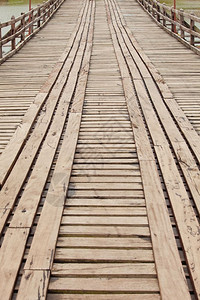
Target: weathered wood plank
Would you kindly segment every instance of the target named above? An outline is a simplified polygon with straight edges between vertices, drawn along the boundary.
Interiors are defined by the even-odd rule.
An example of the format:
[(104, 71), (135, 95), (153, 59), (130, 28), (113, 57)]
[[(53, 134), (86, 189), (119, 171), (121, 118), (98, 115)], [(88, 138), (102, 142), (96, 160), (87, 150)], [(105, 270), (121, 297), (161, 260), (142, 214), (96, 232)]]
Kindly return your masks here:
[[(29, 230), (24, 228), (18, 228), (14, 229), (8, 229), (2, 246), (0, 250), (0, 262), (1, 266), (0, 279), (0, 297), (3, 299), (9, 299), (11, 298), (14, 287), (15, 282), (19, 268), (20, 262), (22, 261), (24, 250), (24, 243), (26, 242), (29, 232)], [(13, 245), (13, 241), (14, 239), (15, 243)]]
[(156, 279), (139, 278), (135, 278), (131, 279), (127, 278), (123, 280), (120, 278), (79, 278), (79, 281), (75, 278), (52, 278), (49, 287), (49, 291), (55, 291), (78, 292), (99, 292), (130, 292), (134, 293), (139, 292), (158, 292), (159, 288)]
[[(174, 272), (171, 270), (177, 270), (180, 284), (182, 285), (183, 290), (180, 291), (180, 297), (185, 297), (190, 298), (187, 286), (186, 287), (184, 275), (176, 245), (172, 230), (170, 230), (170, 221), (166, 209), (164, 196), (162, 192), (162, 188), (158, 177), (152, 177), (152, 169), (157, 170), (147, 134), (144, 135), (144, 141), (137, 137), (137, 133), (138, 127), (142, 127), (142, 131), (146, 132), (143, 121), (141, 123), (142, 117), (138, 107), (130, 76), (127, 68), (125, 59), (127, 58), (123, 50), (126, 46), (126, 44), (120, 49), (118, 44), (121, 40), (121, 33), (119, 29), (121, 27), (117, 22), (117, 18), (114, 11), (111, 1), (106, 1), (108, 15), (112, 20), (113, 24), (109, 23), (113, 41), (122, 75), (123, 84), (128, 106), (131, 112), (136, 109), (138, 112), (136, 122), (134, 118), (133, 131), (136, 135), (135, 137), (141, 169), (142, 167), (142, 176), (145, 194), (148, 210), (147, 212), (149, 221), (156, 264), (161, 292), (162, 297), (167, 298), (173, 298), (177, 297), (176, 280), (173, 279)], [(152, 204), (154, 203), (155, 199), (160, 200), (161, 196), (163, 200), (162, 203), (159, 207), (155, 205), (154, 209), (162, 210), (156, 212), (156, 217), (162, 215), (162, 218), (165, 218), (169, 225), (169, 228), (164, 226), (162, 232), (158, 232), (154, 237), (154, 232), (158, 227), (157, 222), (155, 222), (155, 215), (151, 215)], [(166, 255), (160, 256), (160, 251), (166, 251), (163, 248), (163, 243), (161, 239), (167, 241), (171, 240), (172, 244), (169, 247), (167, 252), (168, 260), (163, 259)], [(139, 154), (143, 152), (142, 148), (143, 144), (147, 145), (147, 150), (144, 157)], [(156, 183), (157, 188), (153, 190), (148, 189), (152, 186), (154, 188)], [(150, 167), (150, 172), (146, 173), (148, 164)], [(118, 40), (115, 38), (114, 29), (117, 33)], [(154, 196), (152, 202), (152, 192), (156, 193), (156, 197)], [(146, 77), (146, 72), (142, 74)], [(165, 270), (169, 270), (167, 275)], [(155, 238), (155, 236), (159, 236), (159, 238)], [(140, 92), (140, 96), (143, 97), (143, 96)], [(139, 80), (137, 78), (134, 82)], [(168, 273), (172, 271), (171, 275)], [(166, 280), (166, 274), (168, 279)]]
[(52, 270), (52, 274), (53, 276), (72, 275), (82, 275), (105, 276), (110, 276), (108, 275), (117, 276), (122, 276), (124, 275), (128, 277), (129, 276), (141, 276), (152, 277), (156, 275), (155, 265), (151, 263), (145, 263), (141, 264), (133, 263), (135, 264), (127, 263), (109, 263), (111, 264), (100, 263), (90, 264), (92, 263), (82, 264), (84, 263), (76, 264), (62, 264), (56, 263), (55, 265), (54, 263)]

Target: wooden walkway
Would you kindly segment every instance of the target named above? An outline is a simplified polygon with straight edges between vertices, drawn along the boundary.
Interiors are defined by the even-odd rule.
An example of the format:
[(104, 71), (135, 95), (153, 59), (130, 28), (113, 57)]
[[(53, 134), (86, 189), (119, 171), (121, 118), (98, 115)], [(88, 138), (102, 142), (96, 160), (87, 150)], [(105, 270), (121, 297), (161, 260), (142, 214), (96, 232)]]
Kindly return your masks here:
[(45, 28), (40, 32), (23, 48), (15, 56), (11, 58), (0, 67), (0, 154), (6, 146), (18, 126), (21, 122), (27, 110), (33, 102), (37, 94), (51, 72), (53, 67), (60, 57), (65, 48), (71, 33), (74, 29), (82, 3), (81, 1), (76, 2), (76, 4), (72, 1), (66, 1)]
[[(35, 40), (40, 43), (45, 30), (52, 26), (51, 38), (58, 25), (56, 19), (72, 26), (66, 29), (66, 41), (57, 36), (61, 43), (57, 56), (52, 49), (46, 58), (49, 66), (41, 81), (30, 72), (31, 81), (28, 88), (30, 99), (19, 118), (13, 109), (16, 130), (12, 127), (11, 139), (0, 157), (0, 228), (1, 238), (0, 261), (0, 299), (47, 299), (51, 300), (76, 299), (172, 300), (183, 299), (200, 299), (200, 240), (199, 236), (200, 194), (200, 141), (198, 133), (184, 114), (175, 98), (177, 94), (169, 88), (146, 53), (147, 48), (142, 49), (137, 33), (137, 41), (129, 28), (126, 9), (132, 6), (132, 1), (100, 0), (66, 1), (49, 24), (15, 56), (0, 67), (1, 76), (6, 82), (0, 88), (5, 91), (4, 97), (13, 104), (14, 90), (6, 89), (8, 81), (4, 74), (9, 66), (15, 66), (16, 80), (19, 85), (16, 93), (21, 102), (27, 97), (26, 92), (17, 80), (18, 59), (24, 60)], [(54, 48), (50, 36), (46, 38), (50, 49)], [(142, 10), (134, 3), (132, 12)], [(35, 47), (30, 64), (34, 65), (34, 57)], [(7, 129), (6, 121), (2, 120), (2, 126)], [(35, 88), (30, 94), (31, 87)]]

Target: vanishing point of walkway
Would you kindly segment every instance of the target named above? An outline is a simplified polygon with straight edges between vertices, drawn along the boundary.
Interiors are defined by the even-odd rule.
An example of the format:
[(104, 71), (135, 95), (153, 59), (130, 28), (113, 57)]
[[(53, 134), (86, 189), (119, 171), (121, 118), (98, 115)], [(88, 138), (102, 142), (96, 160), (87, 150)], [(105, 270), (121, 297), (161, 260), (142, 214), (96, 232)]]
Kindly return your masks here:
[[(200, 299), (200, 242), (199, 238), (200, 192), (200, 144), (198, 128), (194, 128), (190, 119), (192, 112), (187, 118), (176, 100), (182, 91), (174, 85), (170, 90), (169, 71), (162, 74), (159, 62), (153, 59), (154, 48), (145, 47), (152, 38), (147, 36), (144, 44), (142, 28), (135, 34), (131, 24), (138, 20), (134, 15), (134, 8), (140, 15), (145, 14), (135, 1), (97, 0), (71, 1), (66, 0), (49, 24), (17, 54), (0, 67), (1, 87), (2, 92), (0, 102), (2, 109), (1, 127), (2, 153), (0, 157), (0, 226), (1, 238), (0, 261), (0, 299), (109, 299), (155, 300), (160, 299)], [(187, 54), (199, 64), (199, 57), (180, 45), (182, 55)], [(179, 43), (160, 30), (153, 35), (166, 35), (178, 52)], [(171, 69), (166, 59), (164, 70)], [(152, 27), (156, 25), (145, 15)], [(5, 75), (11, 74), (12, 84)], [(44, 51), (38, 51), (39, 44), (43, 46)], [(59, 32), (59, 21), (64, 25)], [(200, 75), (196, 70), (195, 79)], [(198, 99), (198, 87), (195, 94)], [(159, 45), (157, 52), (162, 51)], [(187, 101), (191, 98), (188, 92)]]

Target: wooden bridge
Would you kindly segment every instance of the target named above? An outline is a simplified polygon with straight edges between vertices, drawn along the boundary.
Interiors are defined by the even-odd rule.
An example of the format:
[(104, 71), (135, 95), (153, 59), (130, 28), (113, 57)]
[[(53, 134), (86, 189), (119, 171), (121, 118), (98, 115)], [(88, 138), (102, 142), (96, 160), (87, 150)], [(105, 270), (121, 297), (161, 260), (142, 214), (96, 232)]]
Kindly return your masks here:
[(199, 170), (200, 154), (200, 63), (199, 56), (161, 29), (135, 0), (65, 0), (45, 27), (40, 31), (16, 54), (0, 66), (0, 186), (0, 230), (1, 234), (0, 265), (0, 299), (47, 299), (51, 300), (66, 299), (91, 299), (157, 300), (200, 299), (200, 174)]

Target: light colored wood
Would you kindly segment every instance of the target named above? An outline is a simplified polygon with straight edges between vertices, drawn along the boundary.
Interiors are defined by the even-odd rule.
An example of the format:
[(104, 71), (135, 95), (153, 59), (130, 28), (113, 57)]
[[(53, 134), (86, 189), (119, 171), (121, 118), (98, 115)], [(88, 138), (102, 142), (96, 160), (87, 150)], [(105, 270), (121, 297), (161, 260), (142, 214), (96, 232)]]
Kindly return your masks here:
[(52, 270), (52, 275), (54, 276), (65, 275), (71, 275), (73, 276), (78, 275), (82, 275), (105, 276), (111, 275), (115, 276), (126, 275), (132, 276), (140, 275), (147, 275), (151, 277), (155, 276), (156, 273), (154, 264), (150, 263), (137, 264), (137, 263), (132, 264), (128, 263), (109, 263), (111, 264), (100, 263), (90, 264), (92, 263), (82, 264), (84, 263), (76, 264), (62, 264), (56, 263), (55, 265), (54, 263)]
[[(8, 229), (7, 233), (2, 246), (0, 250), (0, 261), (1, 265), (0, 280), (0, 297), (6, 299), (10, 299), (13, 291), (16, 278), (19, 268), (19, 260), (22, 261), (24, 249), (22, 241), (26, 242), (29, 232), (29, 230), (24, 228), (19, 228), (15, 229)], [(13, 237), (15, 241), (15, 242), (14, 246), (13, 244)]]
[[(42, 212), (37, 228), (26, 263), (25, 269), (36, 270), (47, 270), (51, 268), (53, 262), (55, 247), (66, 195), (70, 176), (77, 142), (81, 118), (81, 109), (87, 80), (87, 76), (89, 65), (93, 35), (93, 26), (95, 5), (94, 2), (90, 2), (91, 17), (89, 13), (85, 25), (86, 29), (89, 29), (88, 41), (87, 38), (87, 30), (84, 30), (84, 40), (87, 42), (86, 53), (83, 60), (84, 69), (81, 70), (79, 79), (74, 97), (74, 100), (69, 117), (65, 136), (60, 150), (60, 154), (54, 172), (51, 183)], [(41, 236), (44, 236), (43, 244), (40, 243)], [(47, 289), (48, 282), (44, 282)], [(67, 157), (65, 154), (68, 148)], [(37, 254), (39, 250), (40, 255)], [(53, 218), (55, 222), (52, 222)]]
[(79, 208), (81, 209), (74, 207), (66, 207), (63, 212), (63, 215), (66, 216), (75, 215), (73, 216), (84, 215), (88, 215), (99, 216), (97, 215), (107, 216), (111, 215), (112, 216), (128, 215), (133, 216), (145, 216), (146, 214), (146, 208), (142, 207), (141, 208), (135, 207), (136, 208), (127, 207), (129, 208), (113, 207), (112, 210), (111, 210), (105, 207), (96, 207), (98, 208), (85, 207)]
[(79, 199), (77, 198), (67, 198), (66, 203), (67, 205), (77, 207), (75, 206), (79, 206), (83, 207), (85, 206), (96, 207), (105, 207), (105, 208), (109, 206), (116, 207), (130, 207), (131, 210), (131, 207), (144, 207), (145, 205), (145, 199), (143, 198), (137, 199), (139, 198), (125, 198), (125, 200), (122, 196), (120, 200), (120, 198), (108, 198), (108, 197), (105, 199), (101, 199), (101, 201), (98, 200), (98, 197), (97, 199), (91, 198), (90, 199), (86, 198)]
[(158, 292), (159, 288), (156, 279), (132, 278), (131, 279), (127, 278), (123, 281), (119, 278), (80, 278), (77, 282), (76, 278), (52, 278), (50, 282), (49, 289), (51, 291), (58, 291), (60, 290), (69, 292), (76, 291), (80, 291), (85, 292), (83, 291), (98, 292), (110, 292), (114, 291), (119, 292), (135, 292), (133, 291), (142, 292)]
[(77, 226), (73, 226), (67, 225), (69, 226), (64, 226), (60, 227), (60, 234), (63, 235), (91, 236), (91, 235), (95, 236), (108, 237), (118, 237), (122, 236), (127, 237), (135, 237), (142, 236), (149, 237), (150, 235), (149, 229), (147, 226), (143, 227), (125, 226), (116, 226), (118, 225), (112, 226), (102, 226), (104, 225), (98, 226), (94, 225), (86, 226), (81, 225)]
[[(50, 122), (54, 112), (58, 100), (63, 88), (65, 84), (65, 74), (68, 73), (72, 65), (76, 52), (78, 44), (77, 40), (72, 50), (67, 61), (58, 78), (57, 82), (55, 86), (52, 90), (48, 98), (47, 102), (43, 108), (41, 113), (38, 119), (33, 132), (28, 140), (13, 169), (13, 171), (9, 177), (6, 183), (3, 187), (1, 191), (2, 197), (1, 207), (12, 207), (14, 200), (17, 195), (16, 184), (15, 180), (18, 179), (18, 185), (22, 184), (26, 175), (27, 174), (35, 156), (48, 128)], [(9, 199), (7, 196), (7, 190), (9, 190)], [(79, 32), (77, 39), (79, 39), (81, 32)], [(74, 74), (71, 75), (74, 76)]]
[[(43, 145), (33, 171), (29, 179), (29, 183), (27, 185), (22, 197), (21, 198), (18, 206), (15, 212), (15, 215), (11, 223), (10, 227), (31, 227), (33, 222), (37, 207), (41, 197), (42, 192), (48, 176), (49, 170), (51, 166), (63, 129), (68, 111), (69, 106), (72, 100), (73, 94), (76, 84), (76, 80), (78, 76), (78, 70), (80, 69), (81, 59), (81, 55), (83, 55), (83, 51), (84, 43), (78, 53), (80, 52), (79, 57), (74, 63), (73, 68), (69, 74), (67, 82), (60, 98), (56, 113)], [(28, 197), (31, 193), (34, 197)]]
[(133, 239), (127, 238), (102, 238), (92, 237), (88, 238), (84, 237), (60, 237), (62, 238), (58, 238), (57, 245), (58, 247), (69, 248), (75, 247), (86, 248), (93, 248), (91, 247), (98, 248), (151, 248), (151, 242), (147, 237), (146, 239), (142, 238), (131, 238)]
[[(150, 229), (153, 247), (154, 251), (155, 261), (158, 274), (159, 281), (161, 288), (161, 294), (163, 299), (168, 299), (170, 294), (171, 299), (175, 299), (174, 296), (174, 291), (172, 288), (172, 286), (176, 286), (177, 282), (177, 277), (181, 278), (181, 281), (179, 281), (179, 287), (182, 286), (180, 293), (183, 293), (185, 298), (188, 297), (189, 298), (188, 288), (185, 282), (185, 276), (183, 271), (182, 266), (176, 247), (176, 242), (173, 237), (173, 233), (170, 220), (168, 216), (165, 200), (162, 194), (162, 190), (160, 184), (159, 178), (157, 174), (157, 170), (155, 165), (153, 162), (141, 161), (140, 163), (145, 195), (147, 206), (148, 217), (150, 221)], [(169, 290), (168, 284), (169, 280), (171, 282), (171, 289)], [(170, 260), (165, 258), (170, 256)], [(157, 248), (154, 246), (157, 245)]]
[[(152, 294), (154, 293), (148, 294), (127, 294), (127, 293), (122, 295), (118, 294), (112, 294), (112, 295), (103, 293), (105, 294), (101, 295), (103, 294), (98, 294), (98, 299), (101, 300), (105, 300), (105, 296), (106, 298), (106, 300), (132, 300), (134, 296), (134, 300), (156, 300), (160, 299), (160, 296), (157, 294)], [(97, 298), (97, 294), (80, 294), (82, 295), (74, 294), (56, 294), (52, 293), (54, 294), (48, 294), (47, 300), (74, 300), (72, 299), (79, 300), (83, 300), (87, 299), (88, 300), (92, 300), (95, 298)]]
[[(79, 13), (82, 6), (82, 1), (76, 3), (76, 6), (73, 1), (66, 1), (59, 9), (55, 16), (50, 20), (47, 27), (45, 27), (17, 53), (0, 67), (0, 88), (2, 87), (0, 102), (4, 99), (6, 99), (16, 105), (24, 100), (25, 101), (29, 100), (28, 107), (24, 106), (24, 111), (18, 120), (18, 118), (15, 112), (13, 116), (18, 125), (12, 126), (12, 133), (15, 134), (16, 126), (20, 127), (24, 115), (29, 107), (34, 101), (43, 84), (48, 80), (49, 83), (48, 77), (66, 46), (66, 41), (68, 41), (76, 25)], [(6, 113), (1, 118), (2, 122), (6, 125)], [(9, 137), (5, 144), (1, 144), (3, 148), (0, 152), (1, 153), (8, 143), (10, 139)], [(63, 14), (68, 12), (68, 18), (63, 19)], [(61, 41), (61, 27), (62, 29), (62, 35), (65, 41)], [(48, 47), (48, 56), (46, 52), (46, 47)], [(30, 90), (28, 96), (26, 90), (26, 89)], [(53, 39), (56, 43), (51, 43)], [(22, 130), (22, 135), (25, 133)], [(10, 114), (8, 110), (8, 115)], [(52, 39), (53, 32), (54, 34)]]
[(84, 216), (63, 216), (62, 220), (62, 224), (80, 224), (91, 225), (95, 224), (100, 225), (130, 225), (132, 224), (134, 226), (143, 226), (148, 225), (148, 222), (146, 217), (136, 217), (128, 216), (130, 217), (112, 216), (105, 216), (104, 218), (96, 216), (88, 216), (90, 217)]
[(117, 183), (115, 182), (120, 183), (141, 183), (141, 178), (138, 176), (133, 177), (129, 176), (125, 177), (105, 176), (99, 176), (97, 175), (92, 177), (80, 176), (72, 176), (70, 182), (73, 183)]
[(85, 190), (87, 191), (82, 190), (78, 190), (74, 191), (75, 190), (69, 190), (68, 195), (68, 197), (75, 198), (98, 198), (100, 197), (105, 199), (108, 198), (120, 198), (120, 199), (124, 198), (124, 199), (133, 197), (134, 195), (134, 198), (144, 198), (144, 194), (142, 190), (135, 190), (133, 194), (133, 191), (113, 190), (115, 191), (110, 190), (106, 191), (96, 190)]
[(11, 211), (10, 209), (0, 209), (0, 225), (1, 231), (0, 229), (0, 234), (2, 234), (4, 227), (6, 223), (6, 219), (7, 220), (9, 215)]
[(38, 270), (25, 270), (20, 284), (19, 289), (17, 296), (17, 300), (22, 300), (26, 298), (27, 300), (31, 300), (38, 299), (44, 300), (46, 299), (47, 287), (47, 283), (49, 279), (50, 275), (50, 272), (45, 270), (42, 271)]
[(86, 182), (88, 183), (83, 182), (85, 183), (70, 183), (69, 187), (70, 189), (79, 190), (118, 190), (136, 190), (134, 189), (142, 190), (142, 184), (140, 183), (101, 183)]
[[(116, 52), (120, 68), (123, 75), (122, 80), (129, 110), (129, 113), (136, 110), (138, 111), (138, 118), (134, 121), (133, 132), (136, 133), (135, 139), (138, 152), (138, 156), (142, 173), (142, 177), (146, 201), (148, 209), (147, 211), (152, 239), (153, 247), (161, 294), (163, 299), (176, 299), (177, 295), (176, 280), (172, 278), (174, 273), (172, 269), (177, 271), (177, 276), (179, 277), (179, 281), (182, 287), (180, 291), (180, 297), (185, 297), (190, 298), (188, 289), (185, 283), (184, 273), (180, 261), (178, 252), (176, 248), (176, 244), (172, 230), (170, 230), (170, 221), (166, 210), (165, 201), (159, 178), (152, 177), (152, 171), (154, 170), (155, 175), (157, 169), (152, 152), (149, 141), (143, 122), (141, 122), (142, 117), (138, 107), (136, 99), (127, 67), (125, 64), (126, 55), (124, 52), (120, 53), (120, 49), (118, 43), (118, 41), (120, 42), (121, 33), (119, 30), (115, 15), (111, 3), (112, 1), (106, 1), (108, 14), (112, 18), (113, 26), (110, 22), (110, 28), (113, 40), (113, 43), (116, 48)], [(169, 226), (163, 227), (162, 234), (159, 230), (156, 234), (155, 232), (159, 227), (155, 219), (155, 216), (162, 216), (162, 220), (165, 218)], [(139, 130), (146, 132), (145, 133), (143, 142), (141, 138), (137, 138), (137, 133), (138, 127), (143, 127)], [(164, 252), (161, 256), (161, 251), (166, 251), (163, 248), (163, 242), (166, 243), (169, 248), (167, 251), (168, 261), (166, 262)], [(139, 100), (145, 96), (139, 89), (139, 93), (136, 85), (136, 92)], [(145, 157), (140, 155), (140, 153), (143, 153), (142, 147), (145, 143), (146, 149)], [(162, 204), (152, 206), (156, 198), (158, 202), (162, 199)], [(117, 40), (114, 34), (114, 28), (117, 32), (118, 40)], [(140, 83), (140, 80), (134, 78), (134, 84), (138, 82)], [(170, 276), (168, 271), (167, 275), (166, 270), (172, 271)], [(153, 213), (154, 208), (156, 210), (162, 210)], [(154, 125), (154, 131), (158, 130)], [(166, 266), (166, 263), (169, 263), (170, 267)], [(167, 244), (170, 239), (171, 245)], [(150, 159), (143, 159), (148, 156)], [(149, 172), (146, 170), (149, 165)], [(122, 52), (125, 46), (121, 48)], [(166, 280), (166, 274), (169, 278)], [(155, 187), (152, 191), (151, 187)], [(142, 74), (145, 76), (146, 73)]]
[[(24, 179), (20, 184), (16, 184), (19, 179), (15, 172), (15, 195), (4, 189), (5, 199), (12, 198), (13, 205), (7, 206), (3, 218), (4, 235), (2, 239), (2, 248), (4, 247), (10, 230), (23, 230), (24, 226), (31, 233), (25, 239), (20, 241), (13, 266), (13, 288), (8, 287), (11, 297), (37, 299), (39, 290), (41, 299), (91, 299), (95, 298), (104, 299), (175, 299), (179, 298), (190, 299), (189, 290), (194, 292), (189, 267), (192, 261), (192, 255), (197, 243), (192, 244), (194, 237), (188, 239), (187, 225), (195, 225), (196, 216), (191, 213), (196, 208), (180, 207), (183, 203), (177, 200), (177, 189), (184, 197), (184, 203), (188, 204), (186, 187), (182, 184), (185, 178), (192, 192), (191, 197), (195, 197), (195, 185), (198, 181), (196, 162), (191, 155), (191, 147), (186, 151), (184, 137), (177, 133), (177, 124), (167, 121), (170, 111), (162, 109), (163, 99), (159, 91), (168, 99), (173, 96), (165, 82), (157, 85), (151, 76), (154, 71), (151, 61), (146, 59), (142, 49), (132, 35), (124, 21), (116, 0), (87, 1), (88, 6), (84, 6), (85, 1), (81, 2), (85, 8), (82, 26), (74, 31), (74, 45), (72, 51), (78, 50), (76, 57), (68, 56), (69, 48), (65, 50), (58, 63), (59, 67), (65, 66), (65, 57), (70, 60), (70, 72), (60, 72), (59, 83), (50, 90), (54, 98), (60, 101), (48, 126), (44, 143), (37, 148), (38, 154), (31, 167), (27, 168), (29, 174), (22, 168)], [(20, 119), (31, 104), (31, 96), (41, 78), (46, 76), (45, 70), (41, 70), (41, 76), (32, 80), (32, 86), (27, 86), (22, 76), (16, 81), (16, 68), (13, 77), (17, 83), (16, 90), (12, 91), (11, 85), (5, 86), (6, 79), (0, 85), (0, 91), (4, 93), (0, 100), (0, 114), (9, 113), (6, 126), (0, 121), (1, 136), (0, 141), (4, 144), (11, 136), (12, 124), (16, 124), (16, 116)], [(176, 164), (182, 163), (181, 158), (194, 168), (181, 177)], [(34, 63), (26, 57), (23, 62), (16, 56), (16, 65), (35, 69)], [(170, 142), (175, 150), (180, 153), (178, 161), (166, 144), (166, 140)], [(185, 107), (194, 119), (198, 117), (194, 108), (190, 109), (186, 100)], [(9, 239), (10, 255), (15, 251), (15, 238)], [(54, 55), (50, 48), (48, 56), (49, 62), (54, 60)], [(165, 63), (162, 55), (158, 60), (166, 72)], [(73, 15), (67, 11), (61, 11), (62, 18)], [(61, 44), (67, 44), (60, 31), (59, 40)], [(182, 216), (185, 210), (188, 221), (185, 226)], [(123, 11), (132, 4), (124, 0)], [(141, 17), (130, 10), (129, 14), (137, 19)], [(20, 91), (23, 87), (26, 98), (21, 99)], [(156, 55), (164, 45), (158, 42)], [(19, 108), (10, 99), (18, 98)], [(46, 93), (51, 86), (47, 85), (42, 92)], [(176, 65), (176, 55), (170, 57)], [(198, 263), (198, 251), (193, 256)], [(70, 102), (72, 93), (74, 97), (72, 106)], [(12, 64), (8, 65), (8, 70), (12, 71)], [(15, 167), (8, 171), (13, 175)], [(61, 85), (65, 86), (60, 96)], [(36, 58), (42, 60), (41, 56), (36, 54)], [(51, 40), (56, 32), (51, 32)], [(179, 78), (176, 85), (179, 90)], [(162, 133), (166, 128), (166, 136)], [(65, 106), (63, 111), (61, 105)]]
[(82, 262), (140, 262), (138, 261), (145, 262), (153, 262), (153, 255), (152, 250), (145, 250), (137, 249), (132, 250), (112, 249), (99, 249), (85, 249), (83, 248), (79, 249), (73, 248), (75, 249), (68, 249), (62, 248), (64, 249), (57, 249), (55, 256), (56, 261), (69, 262), (81, 261)]

